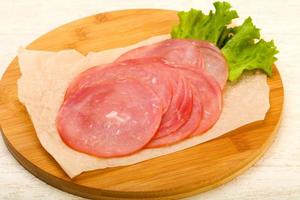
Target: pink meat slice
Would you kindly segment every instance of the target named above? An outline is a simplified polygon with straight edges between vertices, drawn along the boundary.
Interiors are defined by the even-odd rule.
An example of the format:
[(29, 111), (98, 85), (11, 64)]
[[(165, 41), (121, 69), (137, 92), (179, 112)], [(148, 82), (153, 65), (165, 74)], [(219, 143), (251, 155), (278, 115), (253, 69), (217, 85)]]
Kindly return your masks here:
[(228, 65), (226, 60), (223, 54), (218, 47), (217, 47), (213, 44), (207, 41), (193, 40), (192, 43), (199, 48), (201, 53), (203, 56), (205, 65), (205, 69), (207, 73), (214, 77), (222, 89), (224, 88), (228, 78)]
[(198, 127), (202, 118), (202, 107), (200, 99), (200, 94), (198, 94), (198, 90), (192, 85), (193, 97), (193, 107), (190, 118), (189, 119), (184, 125), (174, 132), (166, 136), (159, 138), (154, 138), (148, 143), (146, 147), (149, 148), (153, 148), (157, 147), (166, 146), (179, 142), (191, 135)]
[(181, 71), (191, 82), (198, 91), (199, 97), (202, 104), (203, 112), (202, 118), (199, 125), (195, 131), (190, 135), (192, 136), (202, 134), (214, 125), (218, 119), (221, 113), (222, 107), (222, 92), (220, 87), (216, 80), (208, 74), (196, 72), (191, 70), (183, 69), (181, 69)]
[(176, 66), (187, 68), (192, 68), (196, 71), (201, 72), (204, 70), (216, 79), (222, 89), (223, 89), (226, 83), (228, 76), (228, 67), (227, 62), (220, 49), (211, 43), (207, 41), (184, 39), (169, 39), (161, 42), (150, 45), (137, 48), (129, 51), (120, 56), (115, 62), (118, 62), (130, 59), (141, 58), (154, 57), (158, 57), (163, 59), (169, 64)]
[(176, 70), (178, 74), (178, 81), (174, 80), (173, 84), (176, 89), (173, 93), (173, 97), (170, 106), (168, 110), (163, 116), (161, 124), (154, 138), (160, 138), (171, 134), (177, 130), (181, 127), (187, 122), (190, 117), (192, 111), (193, 103), (193, 95), (191, 87), (188, 81), (179, 73), (176, 68)]
[(134, 79), (117, 79), (106, 81), (90, 87), (79, 89), (66, 99), (60, 109), (57, 118), (57, 129), (62, 139), (67, 145), (76, 150), (82, 152), (99, 157), (103, 157), (108, 158), (129, 155), (141, 149), (148, 143), (155, 134), (160, 124), (162, 113), (162, 107), (160, 99), (154, 91), (148, 86)]
[(190, 40), (178, 39), (168, 39), (151, 45), (149, 45), (140, 47), (129, 51), (120, 56), (115, 62), (118, 62), (131, 59), (141, 58), (156, 57), (164, 59), (168, 64), (175, 65), (180, 65), (188, 67), (192, 67), (201, 72), (204, 68), (204, 62), (202, 54), (196, 46), (192, 44)]
[(162, 102), (163, 108), (163, 114), (167, 111), (172, 99), (173, 86), (171, 84), (171, 80), (174, 79), (175, 74), (170, 67), (158, 59), (153, 59), (140, 59), (130, 60), (119, 63), (115, 63), (104, 65), (99, 66), (91, 68), (80, 74), (72, 81), (66, 93), (65, 98), (66, 99), (75, 92), (79, 89), (85, 87), (89, 87), (97, 84), (105, 80), (113, 79), (119, 77), (124, 77), (133, 78), (139, 80), (148, 85), (157, 93), (160, 98)]

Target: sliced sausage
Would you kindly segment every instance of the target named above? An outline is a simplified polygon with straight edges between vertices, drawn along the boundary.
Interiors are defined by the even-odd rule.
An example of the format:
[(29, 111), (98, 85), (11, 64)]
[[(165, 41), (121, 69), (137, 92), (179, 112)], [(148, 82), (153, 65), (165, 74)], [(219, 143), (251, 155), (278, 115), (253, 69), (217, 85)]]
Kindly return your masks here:
[(207, 41), (196, 40), (186, 39), (169, 39), (161, 42), (150, 45), (137, 48), (129, 51), (120, 56), (115, 62), (125, 61), (124, 60), (139, 58), (156, 57), (164, 59), (167, 63), (176, 66), (188, 68), (192, 68), (196, 71), (200, 72), (204, 70), (215, 78), (219, 84), (222, 89), (223, 89), (226, 83), (228, 76), (228, 67), (227, 62), (220, 49), (211, 43)]
[(151, 45), (149, 45), (140, 47), (129, 51), (120, 56), (115, 62), (118, 62), (131, 59), (141, 58), (156, 57), (164, 59), (168, 64), (175, 65), (182, 65), (188, 67), (193, 67), (197, 70), (201, 71), (204, 67), (204, 62), (203, 57), (200, 52), (199, 49), (188, 40), (180, 39), (168, 39)]
[(161, 124), (159, 129), (154, 138), (160, 138), (170, 134), (178, 129), (186, 123), (186, 122), (189, 118), (191, 114), (193, 103), (193, 96), (191, 88), (187, 80), (179, 73), (179, 79), (175, 82), (177, 83), (173, 83), (176, 87), (169, 109), (167, 111), (163, 116)]
[(193, 91), (193, 106), (190, 118), (188, 120), (184, 125), (174, 132), (166, 136), (159, 138), (153, 138), (146, 147), (149, 148), (153, 148), (157, 147), (166, 146), (179, 142), (191, 135), (198, 127), (202, 118), (202, 107), (200, 99), (200, 94), (198, 94), (198, 90), (196, 88), (192, 87)]
[(204, 133), (206, 131), (213, 126), (218, 119), (221, 113), (222, 107), (222, 93), (221, 89), (219, 85), (213, 77), (208, 74), (196, 72), (191, 70), (183, 69), (181, 69), (181, 72), (188, 78), (198, 91), (199, 96), (202, 103), (203, 113), (203, 115), (199, 125), (192, 135), (196, 135)]
[(160, 124), (162, 113), (162, 107), (160, 99), (152, 89), (139, 81), (131, 79), (116, 79), (99, 83), (90, 87), (80, 89), (75, 92), (65, 100), (60, 109), (57, 118), (57, 129), (63, 141), (72, 148), (78, 151), (99, 157), (115, 157), (128, 155), (141, 149), (148, 143), (155, 134)]
[(175, 73), (171, 71), (170, 67), (165, 64), (158, 59), (153, 59), (140, 59), (130, 60), (119, 63), (115, 63), (93, 67), (78, 75), (71, 83), (65, 95), (65, 99), (80, 88), (87, 87), (97, 84), (103, 80), (107, 80), (118, 77), (122, 77), (133, 78), (139, 80), (148, 85), (157, 93), (161, 100), (163, 105), (163, 114), (167, 111), (169, 106), (171, 102), (172, 97), (173, 87), (170, 82), (174, 79)]
[(219, 84), (222, 90), (224, 88), (228, 78), (228, 65), (226, 60), (220, 49), (211, 43), (207, 41), (194, 40), (192, 43), (197, 46), (200, 50), (201, 54), (202, 54), (204, 59), (205, 67), (206, 72), (215, 78), (215, 79)]

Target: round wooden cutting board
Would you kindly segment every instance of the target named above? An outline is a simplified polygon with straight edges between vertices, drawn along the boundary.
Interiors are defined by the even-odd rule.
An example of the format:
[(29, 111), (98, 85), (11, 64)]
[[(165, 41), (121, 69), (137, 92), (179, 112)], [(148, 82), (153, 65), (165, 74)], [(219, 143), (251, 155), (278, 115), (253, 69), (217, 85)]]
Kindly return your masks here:
[[(221, 137), (205, 143), (182, 151), (128, 166), (94, 171), (85, 173), (71, 180), (49, 154), (43, 149), (38, 140), (33, 126), (25, 108), (18, 100), (16, 82), (20, 75), (17, 58), (10, 64), (1, 81), (0, 115), (1, 127), (3, 131), (3, 137), (9, 150), (20, 163), (34, 175), (51, 185), (65, 191), (84, 197), (95, 199), (119, 199), (126, 198), (139, 199), (152, 198), (160, 199), (179, 198), (191, 195), (211, 189), (231, 180), (250, 167), (257, 161), (271, 144), (278, 128), (283, 104), (283, 87), (279, 73), (275, 66), (273, 76), (267, 80), (270, 87), (270, 108), (264, 121), (255, 122), (228, 133)], [(69, 23), (52, 31), (41, 37), (29, 45), (28, 49), (57, 51), (68, 48), (73, 48), (85, 54), (90, 51), (97, 51), (129, 45), (155, 35), (169, 33), (173, 25), (177, 23), (176, 11), (148, 9), (150, 10), (124, 10), (95, 15)]]

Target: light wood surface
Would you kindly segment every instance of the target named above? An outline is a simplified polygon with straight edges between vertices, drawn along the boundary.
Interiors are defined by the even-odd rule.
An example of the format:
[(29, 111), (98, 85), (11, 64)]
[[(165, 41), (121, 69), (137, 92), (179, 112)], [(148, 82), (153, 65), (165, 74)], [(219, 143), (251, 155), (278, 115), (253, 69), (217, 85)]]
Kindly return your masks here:
[[(70, 181), (56, 163), (40, 146), (29, 118), (24, 107), (18, 101), (16, 95), (16, 81), (19, 76), (18, 66), (15, 59), (10, 65), (1, 82), (1, 95), (0, 104), (1, 124), (5, 140), (10, 150), (19, 161), (24, 166), (35, 175), (52, 185), (66, 191), (90, 198), (111, 197), (119, 198), (124, 197), (138, 198), (143, 197), (181, 197), (210, 189), (230, 180), (252, 165), (264, 152), (271, 143), (279, 124), (283, 101), (283, 88), (279, 74), (276, 68), (272, 78), (268, 80), (271, 90), (270, 102), (271, 108), (263, 122), (256, 122), (241, 128), (213, 141), (176, 153), (151, 160), (131, 166), (95, 171), (84, 174)], [(177, 20), (175, 12), (159, 10), (129, 10), (96, 15), (65, 25), (45, 35), (29, 45), (29, 49), (58, 50), (68, 48), (74, 48), (85, 54), (90, 50), (98, 51), (109, 48), (124, 46), (146, 38), (150, 36), (169, 32), (171, 27)]]

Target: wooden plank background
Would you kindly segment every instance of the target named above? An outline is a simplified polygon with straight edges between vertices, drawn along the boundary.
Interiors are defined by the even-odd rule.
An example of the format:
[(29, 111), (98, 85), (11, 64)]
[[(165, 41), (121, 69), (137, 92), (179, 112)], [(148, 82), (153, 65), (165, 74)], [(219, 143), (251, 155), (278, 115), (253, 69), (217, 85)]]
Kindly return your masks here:
[[(243, 0), (229, 1), (239, 12), (240, 16), (244, 18), (251, 15), (256, 25), (262, 29), (262, 33), (266, 39), (274, 39), (280, 51), (278, 65), (285, 87), (285, 105), (282, 123), (276, 141), (264, 157), (251, 169), (233, 181), (214, 190), (195, 196), (189, 199), (212, 199), (216, 200), (255, 199), (267, 200), (272, 199), (300, 199), (300, 97), (300, 80), (299, 76), (300, 70), (299, 64), (300, 40), (300, 0), (275, 0), (271, 1), (265, 0), (255, 1)], [(0, 2), (0, 76), (16, 54), (18, 46), (24, 46), (42, 34), (60, 25), (79, 18), (105, 11), (132, 8), (146, 8), (187, 9), (191, 7), (207, 10), (212, 7), (211, 3), (197, 0), (181, 1), (167, 0), (147, 1), (129, 0), (123, 1), (113, 0), (109, 1), (101, 0), (86, 0), (62, 1), (54, 0), (50, 2), (34, 0), (34, 1), (11, 0)], [(81, 199), (53, 188), (37, 179), (19, 165), (8, 152), (2, 140), (0, 140), (0, 199), (58, 199)]]

